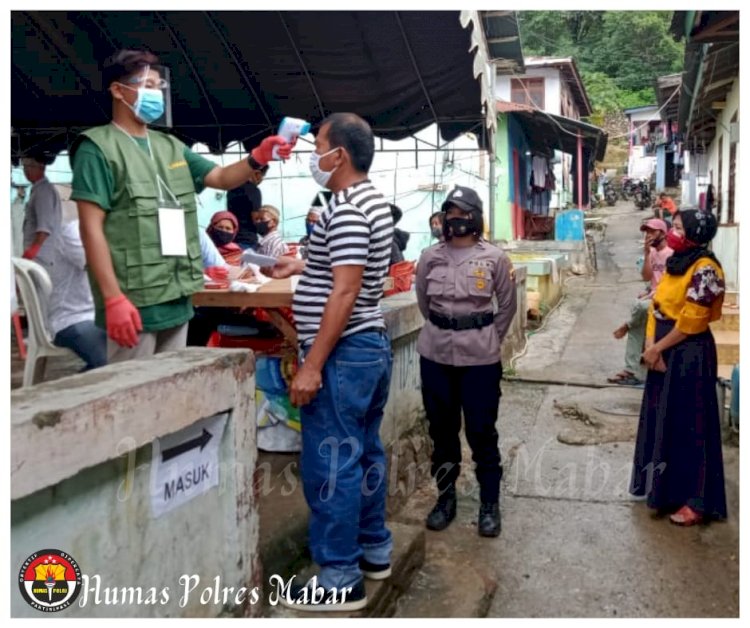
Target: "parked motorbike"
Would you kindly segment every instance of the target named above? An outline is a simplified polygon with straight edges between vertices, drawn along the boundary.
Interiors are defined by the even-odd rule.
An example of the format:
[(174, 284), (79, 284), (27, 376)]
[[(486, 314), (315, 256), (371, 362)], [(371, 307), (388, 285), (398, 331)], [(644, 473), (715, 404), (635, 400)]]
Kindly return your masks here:
[(636, 180), (626, 176), (621, 178), (621, 189), (620, 193), (623, 200), (630, 200), (634, 198), (636, 192), (637, 184)]
[(649, 182), (644, 179), (637, 182), (634, 200), (635, 206), (641, 210), (641, 211), (652, 205), (652, 200)]
[(604, 184), (604, 198), (608, 206), (612, 207), (616, 204), (618, 196), (617, 192), (612, 184), (608, 180)]

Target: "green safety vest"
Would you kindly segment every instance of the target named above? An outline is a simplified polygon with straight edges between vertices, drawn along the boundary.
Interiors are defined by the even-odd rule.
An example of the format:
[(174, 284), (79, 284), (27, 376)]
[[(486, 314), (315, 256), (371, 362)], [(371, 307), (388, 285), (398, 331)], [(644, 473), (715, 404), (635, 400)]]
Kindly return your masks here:
[[(191, 295), (203, 289), (203, 270), (198, 229), (195, 185), (184, 157), (184, 144), (175, 138), (157, 131), (148, 130), (153, 159), (126, 134), (111, 124), (85, 130), (71, 149), (71, 159), (74, 159), (76, 148), (84, 136), (93, 141), (102, 152), (112, 172), (114, 185), (111, 211), (106, 212), (104, 231), (109, 247), (116, 276), (121, 290), (136, 307), (146, 307), (163, 303)], [(160, 204), (157, 172), (184, 209), (187, 256), (162, 256), (158, 219), (158, 209)], [(90, 274), (92, 292), (96, 309), (104, 309), (103, 299), (95, 278)], [(175, 207), (172, 196), (164, 189), (163, 194), (167, 207)]]

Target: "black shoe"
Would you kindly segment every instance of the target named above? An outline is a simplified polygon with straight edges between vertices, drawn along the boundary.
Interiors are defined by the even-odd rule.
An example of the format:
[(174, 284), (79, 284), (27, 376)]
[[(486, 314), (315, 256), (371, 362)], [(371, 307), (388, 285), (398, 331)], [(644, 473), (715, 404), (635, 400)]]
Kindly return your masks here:
[(360, 559), (359, 564), (360, 569), (364, 577), (374, 580), (383, 580), (391, 576), (392, 571), (390, 563), (380, 564), (370, 563), (364, 559)]
[(482, 503), (480, 507), (478, 521), (478, 531), (480, 536), (487, 537), (495, 537), (499, 536), (501, 529), (501, 519), (498, 503)]
[(449, 486), (444, 492), (440, 494), (436, 503), (432, 510), (426, 518), (426, 527), (431, 530), (438, 531), (445, 529), (456, 516), (456, 497), (455, 486)]
[(304, 585), (292, 585), (285, 594), (283, 590), (279, 591), (278, 601), (284, 606), (291, 609), (308, 612), (354, 611), (364, 609), (368, 603), (363, 578), (348, 587), (326, 589), (318, 584), (316, 575)]

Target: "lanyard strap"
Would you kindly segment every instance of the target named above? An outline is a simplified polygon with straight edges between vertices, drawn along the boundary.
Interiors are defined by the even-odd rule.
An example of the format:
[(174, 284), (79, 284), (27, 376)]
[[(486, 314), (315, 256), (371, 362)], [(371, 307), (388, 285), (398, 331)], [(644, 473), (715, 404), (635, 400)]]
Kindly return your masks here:
[[(157, 168), (156, 172), (157, 186), (160, 203), (164, 204), (164, 197), (163, 190), (166, 190), (178, 208), (182, 206), (169, 187), (160, 175)], [(111, 123), (119, 130), (132, 140), (131, 141), (141, 150), (141, 148), (136, 139), (118, 124), (113, 121)], [(149, 156), (153, 163), (156, 170), (156, 163), (154, 159), (149, 135), (147, 131), (146, 138)]]

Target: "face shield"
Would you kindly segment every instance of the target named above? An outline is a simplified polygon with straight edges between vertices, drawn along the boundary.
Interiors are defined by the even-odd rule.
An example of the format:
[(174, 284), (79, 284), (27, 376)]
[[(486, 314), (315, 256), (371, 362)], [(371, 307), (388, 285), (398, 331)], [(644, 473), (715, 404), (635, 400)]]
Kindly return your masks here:
[(171, 127), (172, 123), (170, 73), (167, 67), (159, 65), (145, 66), (141, 72), (121, 81), (120, 84), (137, 91), (137, 97), (131, 108), (137, 117), (145, 123), (151, 126), (162, 127)]

